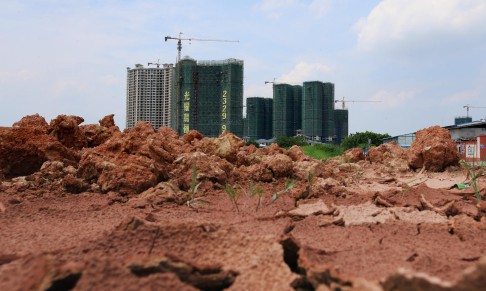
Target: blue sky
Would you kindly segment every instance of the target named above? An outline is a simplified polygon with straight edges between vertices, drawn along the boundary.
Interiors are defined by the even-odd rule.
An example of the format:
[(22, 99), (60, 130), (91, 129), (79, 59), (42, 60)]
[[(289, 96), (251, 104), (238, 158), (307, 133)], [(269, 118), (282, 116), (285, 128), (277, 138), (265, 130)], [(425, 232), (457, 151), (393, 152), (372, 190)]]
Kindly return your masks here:
[[(1, 0), (0, 8), (0, 126), (9, 126), (24, 115), (38, 113), (49, 121), (59, 114), (72, 114), (84, 117), (86, 123), (95, 123), (105, 115), (114, 113), (116, 122), (123, 129), (125, 125), (126, 68), (140, 62), (145, 65), (149, 62), (174, 63), (177, 55), (176, 41), (164, 42), (164, 36), (176, 36), (182, 31), (186, 37), (239, 40), (239, 43), (208, 42), (183, 43), (182, 54), (201, 60), (216, 60), (235, 58), (244, 60), (244, 96), (272, 97), (272, 87), (263, 83), (268, 80), (297, 84), (312, 80), (335, 83), (335, 99), (362, 100), (380, 100), (380, 103), (348, 103), (350, 133), (369, 130), (394, 135), (411, 132), (434, 125), (451, 125), (456, 116), (466, 115), (465, 105), (486, 107), (486, 0), (338, 0), (184, 1), (81, 1), (19, 1)], [(470, 114), (475, 121), (486, 117), (486, 108), (471, 108)]]

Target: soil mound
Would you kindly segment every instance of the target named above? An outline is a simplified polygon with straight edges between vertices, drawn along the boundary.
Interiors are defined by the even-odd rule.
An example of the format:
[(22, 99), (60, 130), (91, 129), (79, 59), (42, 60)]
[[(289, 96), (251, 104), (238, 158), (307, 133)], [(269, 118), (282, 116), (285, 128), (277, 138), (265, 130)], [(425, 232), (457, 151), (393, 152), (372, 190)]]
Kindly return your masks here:
[(403, 172), (409, 170), (407, 159), (407, 151), (403, 148), (398, 145), (395, 141), (386, 143), (379, 146), (370, 148), (367, 154), (367, 158), (371, 163), (380, 164), (393, 169)]
[(416, 138), (407, 152), (408, 160), (410, 167), (414, 169), (423, 168), (429, 171), (443, 171), (446, 167), (458, 165), (459, 161), (459, 155), (455, 144), (451, 138), (450, 134), (447, 129), (442, 128), (438, 126), (434, 126), (418, 131), (416, 134)]
[(52, 120), (50, 124), (50, 134), (56, 138), (60, 142), (65, 146), (69, 148), (73, 148), (79, 150), (87, 146), (87, 141), (85, 136), (83, 132), (81, 131), (79, 126), (84, 120), (82, 117), (76, 116), (59, 115), (59, 116)]
[(114, 120), (114, 115), (112, 114), (106, 116), (99, 121), (99, 125), (94, 124), (84, 125), (80, 126), (80, 129), (84, 135), (86, 139), (87, 145), (89, 147), (95, 147), (100, 145), (104, 143), (116, 133), (120, 132), (119, 128), (115, 125)]
[(60, 142), (53, 136), (49, 134), (50, 128), (44, 118), (38, 115), (31, 115), (23, 118), (18, 122), (14, 123), (12, 127), (4, 130), (0, 132), (0, 168), (5, 177), (15, 177), (29, 175), (39, 170), (45, 161), (61, 161), (68, 165), (75, 165), (79, 159), (79, 155), (75, 150), (68, 148)]

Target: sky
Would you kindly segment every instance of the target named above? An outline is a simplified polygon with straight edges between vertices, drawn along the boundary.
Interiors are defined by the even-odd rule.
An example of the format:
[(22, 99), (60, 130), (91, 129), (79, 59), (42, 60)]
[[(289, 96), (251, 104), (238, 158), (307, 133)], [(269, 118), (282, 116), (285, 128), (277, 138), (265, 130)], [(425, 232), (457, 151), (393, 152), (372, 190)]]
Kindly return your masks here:
[[(466, 116), (465, 104), (471, 106), (469, 113), (473, 120), (485, 119), (486, 115), (486, 108), (486, 0), (249, 0), (243, 1), (203, 0), (141, 0), (137, 1), (119, 0), (80, 0), (76, 1), (56, 0), (0, 0), (0, 126), (9, 126), (26, 115), (38, 113), (49, 121), (60, 114), (78, 115), (85, 119), (84, 124), (97, 123), (104, 115), (115, 114), (116, 124), (125, 129), (126, 87), (127, 67), (152, 62), (175, 63), (177, 57), (176, 40), (163, 41), (165, 36), (177, 37), (181, 31), (186, 38), (239, 40), (237, 43), (191, 41), (182, 42), (182, 55), (199, 60), (221, 60), (233, 58), (244, 60), (244, 97), (272, 97), (272, 86), (264, 83), (270, 81), (301, 85), (305, 80), (335, 83), (335, 99), (381, 102), (345, 102), (349, 112), (349, 133), (369, 131), (394, 135), (409, 133), (434, 125), (446, 126), (453, 124), (455, 116)], [(338, 109), (343, 103), (336, 103)]]

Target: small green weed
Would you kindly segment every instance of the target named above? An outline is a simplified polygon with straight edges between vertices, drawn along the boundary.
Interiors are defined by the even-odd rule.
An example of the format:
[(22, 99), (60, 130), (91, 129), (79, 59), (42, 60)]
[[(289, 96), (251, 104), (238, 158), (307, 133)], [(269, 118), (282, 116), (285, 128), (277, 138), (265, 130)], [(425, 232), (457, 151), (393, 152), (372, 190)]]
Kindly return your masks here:
[(225, 190), (229, 198), (233, 203), (234, 204), (236, 209), (238, 213), (240, 212), (239, 209), (237, 202), (237, 199), (238, 193), (235, 188), (233, 188), (230, 184), (226, 183)]
[(478, 178), (482, 176), (483, 174), (483, 167), (480, 163), (477, 167), (474, 161), (470, 165), (467, 161), (461, 160), (461, 163), (465, 168), (467, 172), (467, 177), (470, 179), (475, 195), (478, 204), (481, 203), (482, 197), (480, 191), (480, 189), (478, 183)]
[(196, 184), (197, 180), (197, 169), (196, 162), (194, 162), (192, 169), (191, 185), (186, 196), (186, 205), (192, 208), (199, 203), (209, 203), (200, 197), (195, 197), (197, 191), (201, 183), (202, 182), (200, 182)]
[(272, 200), (272, 202), (278, 199), (279, 196), (285, 193), (291, 189), (295, 185), (296, 181), (297, 180), (293, 180), (287, 179), (284, 189), (280, 191), (276, 191), (276, 188), (274, 188), (274, 193), (271, 198)]
[(256, 211), (258, 211), (261, 205), (261, 202), (263, 197), (264, 191), (263, 187), (259, 184), (253, 185), (253, 181), (251, 179), (249, 182), (249, 196), (252, 197), (256, 195), (258, 196), (258, 202), (257, 206)]

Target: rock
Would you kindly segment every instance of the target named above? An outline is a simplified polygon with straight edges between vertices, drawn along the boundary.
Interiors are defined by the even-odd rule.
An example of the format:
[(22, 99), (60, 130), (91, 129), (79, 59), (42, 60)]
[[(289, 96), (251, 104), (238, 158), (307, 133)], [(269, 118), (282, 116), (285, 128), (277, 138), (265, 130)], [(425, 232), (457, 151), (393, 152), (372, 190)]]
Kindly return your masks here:
[(242, 177), (246, 178), (246, 179), (258, 182), (271, 182), (273, 178), (273, 173), (266, 166), (261, 163), (257, 164), (253, 164), (249, 166), (243, 166), (239, 167), (237, 172), (239, 172), (240, 173)]
[(103, 127), (108, 128), (115, 127), (114, 114), (111, 114), (104, 117), (100, 120), (99, 121), (100, 126)]
[(434, 126), (418, 131), (416, 134), (416, 138), (407, 152), (409, 166), (413, 169), (423, 168), (429, 171), (436, 171), (434, 172), (442, 171), (449, 166), (457, 166), (459, 162), (459, 155), (456, 146), (447, 129), (442, 128), (438, 126)]
[(334, 210), (333, 208), (329, 208), (322, 200), (318, 200), (318, 201), (311, 203), (302, 203), (298, 205), (298, 207), (288, 212), (288, 215), (293, 216), (297, 216), (304, 217), (312, 215), (323, 214), (329, 214), (333, 212)]
[(331, 189), (340, 186), (340, 182), (332, 178), (325, 178), (327, 179), (321, 178), (316, 178), (316, 180), (313, 186), (313, 192), (321, 193), (325, 193), (329, 191)]
[(142, 209), (146, 207), (147, 207), (148, 204), (146, 200), (141, 198), (135, 197), (128, 200), (127, 205), (135, 209)]
[(418, 272), (401, 268), (394, 274), (384, 279), (382, 285), (385, 290), (445, 290), (484, 290), (484, 286), (486, 286), (486, 257), (482, 257), (476, 265), (468, 268), (464, 271), (460, 279), (453, 283), (442, 280), (436, 277), (433, 277), (421, 272)]
[(51, 121), (49, 133), (65, 146), (69, 148), (73, 148), (79, 150), (87, 146), (87, 140), (83, 132), (79, 126), (85, 120), (81, 117), (72, 115), (60, 115)]
[(14, 123), (11, 127), (17, 128), (21, 127), (22, 128), (33, 128), (39, 134), (47, 134), (49, 130), (49, 125), (44, 118), (38, 114), (34, 114), (36, 115), (28, 115), (24, 117), (19, 121)]
[(308, 180), (309, 176), (310, 175), (311, 175), (315, 178), (316, 177), (320, 177), (323, 175), (324, 169), (324, 164), (321, 162), (317, 160), (302, 160), (293, 163), (293, 177), (297, 178), (300, 180)]
[(287, 177), (292, 176), (293, 172), (293, 164), (292, 160), (289, 156), (279, 153), (277, 154), (263, 157), (262, 162), (263, 165), (272, 171), (274, 177), (277, 178)]
[(439, 291), (454, 290), (449, 282), (446, 282), (436, 277), (433, 277), (421, 272), (417, 272), (401, 268), (400, 267), (396, 273), (386, 278), (382, 285), (384, 290), (430, 290)]
[(187, 143), (190, 143), (195, 140), (200, 140), (205, 137), (199, 132), (195, 130), (191, 130), (183, 136), (183, 140)]
[(301, 147), (294, 145), (289, 149), (287, 153), (288, 155), (294, 162), (306, 159), (307, 157), (301, 148)]
[(95, 181), (100, 187), (102, 192), (115, 191), (119, 191), (124, 194), (140, 193), (156, 185), (161, 181), (169, 179), (169, 173), (173, 168), (172, 163), (177, 155), (181, 152), (183, 141), (175, 139), (173, 135), (163, 135), (153, 129), (149, 123), (143, 122), (138, 122), (134, 128), (125, 130), (123, 133), (117, 133), (103, 144), (97, 147), (85, 150), (82, 155), (77, 176), (88, 181)]
[(151, 187), (155, 186), (158, 183), (159, 179), (158, 171), (152, 160), (144, 156), (128, 155), (122, 153), (114, 159), (110, 160), (117, 166), (104, 168), (100, 174), (97, 181), (101, 188), (102, 192), (116, 191), (122, 194), (127, 194), (140, 193)]
[(115, 125), (114, 120), (114, 115), (112, 114), (106, 116), (99, 121), (99, 125), (93, 124), (86, 125), (80, 126), (81, 131), (82, 131), (86, 138), (88, 147), (95, 147), (101, 145), (117, 133), (120, 132), (119, 128)]
[(385, 143), (377, 147), (373, 147), (368, 150), (367, 156), (367, 160), (374, 164), (379, 164), (383, 165), (391, 170), (397, 170), (401, 172), (409, 170), (407, 158), (407, 153), (405, 149), (400, 146), (394, 141), (387, 143)]
[(210, 156), (202, 152), (194, 152), (190, 153), (184, 153), (178, 156), (173, 167), (173, 170), (169, 173), (172, 180), (177, 181), (178, 186), (182, 189), (186, 190), (190, 188), (192, 182), (193, 168), (195, 163), (196, 167), (197, 183), (207, 181), (214, 183), (219, 183), (220, 185), (224, 185), (233, 169), (233, 165), (226, 160), (214, 155)]
[(196, 151), (200, 151), (205, 153), (208, 155), (215, 155), (221, 158), (225, 159), (230, 162), (237, 162), (237, 153), (241, 147), (245, 146), (245, 142), (231, 133), (225, 132), (217, 138), (204, 138), (194, 143)]
[(37, 115), (32, 116), (27, 116), (16, 122), (12, 128), (3, 128), (0, 132), (0, 168), (3, 174), (7, 178), (29, 175), (39, 170), (42, 165), (45, 161), (60, 161), (68, 165), (76, 165), (79, 159), (79, 155), (75, 150), (67, 148), (52, 136), (48, 134), (49, 127), (43, 118)]
[(73, 174), (68, 174), (63, 178), (62, 183), (63, 188), (68, 192), (74, 194), (78, 194), (87, 191), (90, 187), (90, 185), (83, 180), (72, 175)]
[(361, 160), (364, 160), (364, 156), (363, 149), (359, 148), (353, 148), (348, 150), (343, 153), (343, 157), (345, 161), (346, 162), (351, 163), (355, 163)]
[(151, 204), (157, 205), (161, 205), (166, 202), (174, 202), (178, 204), (184, 204), (185, 193), (181, 191), (173, 184), (169, 182), (161, 182), (155, 186), (148, 189), (140, 194), (139, 198), (145, 200)]
[(344, 164), (340, 164), (337, 168), (338, 168), (340, 172), (354, 173), (361, 170), (361, 166), (355, 163), (342, 163)]

